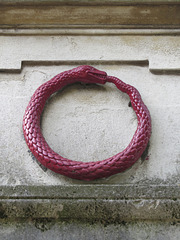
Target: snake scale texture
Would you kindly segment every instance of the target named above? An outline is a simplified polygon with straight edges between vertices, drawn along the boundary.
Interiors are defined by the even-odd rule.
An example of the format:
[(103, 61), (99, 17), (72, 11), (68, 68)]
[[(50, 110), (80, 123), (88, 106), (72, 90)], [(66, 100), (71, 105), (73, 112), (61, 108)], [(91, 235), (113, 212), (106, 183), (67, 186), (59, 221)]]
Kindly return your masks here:
[[(137, 89), (132, 86), (127, 84), (115, 77), (109, 76), (104, 72), (87, 65), (83, 65), (68, 71), (63, 72), (57, 75), (50, 80), (40, 86), (34, 93), (26, 109), (23, 120), (23, 130), (25, 139), (28, 146), (32, 153), (41, 164), (55, 172), (69, 177), (75, 179), (84, 180), (89, 181), (110, 176), (124, 171), (130, 167), (139, 159), (146, 148), (151, 134), (151, 120), (149, 111), (143, 102)], [(138, 124), (137, 129), (129, 145), (121, 152), (105, 160), (94, 162), (83, 162), (70, 160), (59, 155), (51, 149), (45, 140), (41, 132), (40, 123), (41, 115), (47, 99), (55, 92), (70, 84), (75, 83), (77, 82), (104, 84), (108, 82), (114, 83), (119, 90), (129, 95), (131, 102), (131, 104), (137, 116)]]

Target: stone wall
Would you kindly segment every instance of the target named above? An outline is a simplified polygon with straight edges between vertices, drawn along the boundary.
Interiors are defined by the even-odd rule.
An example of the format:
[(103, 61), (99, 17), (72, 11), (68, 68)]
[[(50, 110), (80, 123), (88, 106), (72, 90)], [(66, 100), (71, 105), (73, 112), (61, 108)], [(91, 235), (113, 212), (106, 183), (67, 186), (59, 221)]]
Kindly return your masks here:
[[(103, 20), (98, 17), (83, 23), (81, 1), (53, 1), (15, 1), (16, 3), (0, 1), (4, 16), (1, 15), (0, 44), (0, 102), (1, 108), (0, 163), (0, 212), (3, 239), (21, 239), (33, 239), (37, 233), (39, 239), (60, 239), (54, 237), (53, 232), (63, 232), (61, 239), (107, 239), (113, 230), (112, 239), (178, 239), (180, 212), (179, 203), (180, 191), (179, 172), (180, 150), (179, 145), (180, 129), (179, 125), (180, 113), (180, 84), (179, 79), (180, 70), (179, 17), (177, 13), (180, 6), (177, 1), (133, 1), (119, 1), (112, 1), (112, 7), (105, 1), (94, 1), (94, 5), (88, 1), (83, 5), (91, 16), (96, 16), (96, 12), (103, 13)], [(114, 175), (108, 178), (88, 182), (76, 180), (57, 174), (38, 164), (26, 145), (23, 135), (22, 126), (22, 120), (25, 109), (34, 91), (42, 84), (61, 72), (83, 64), (91, 65), (121, 79), (137, 88), (150, 111), (152, 120), (152, 135), (146, 151), (133, 167), (122, 173)], [(48, 101), (44, 110), (41, 124), (44, 137), (53, 150), (67, 158), (84, 162), (102, 160), (123, 150), (129, 143), (137, 127), (137, 121), (135, 113), (129, 103), (129, 97), (108, 82), (104, 85), (86, 84), (77, 83), (67, 87), (53, 95)], [(27, 12), (29, 8), (38, 15), (34, 18), (29, 18), (26, 14), (19, 16), (19, 12)], [(123, 21), (118, 17), (114, 23), (114, 12), (118, 5), (117, 14), (125, 9)], [(58, 18), (58, 14), (71, 12), (69, 17), (63, 20)], [(169, 9), (173, 12), (164, 23), (165, 9)], [(21, 229), (25, 229), (26, 234), (22, 235)], [(148, 229), (149, 235), (141, 228)], [(49, 15), (44, 21), (45, 12)], [(51, 18), (52, 12), (56, 14)]]

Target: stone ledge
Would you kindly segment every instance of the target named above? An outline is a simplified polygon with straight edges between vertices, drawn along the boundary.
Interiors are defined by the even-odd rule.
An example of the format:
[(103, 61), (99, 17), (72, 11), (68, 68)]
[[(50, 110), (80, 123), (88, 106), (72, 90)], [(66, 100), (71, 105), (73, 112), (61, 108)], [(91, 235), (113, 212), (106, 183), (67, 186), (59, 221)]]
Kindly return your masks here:
[[(56, 35), (49, 35), (48, 31), (44, 29), (44, 35), (39, 36), (33, 34), (24, 36), (22, 31), (20, 31), (22, 35), (7, 36), (1, 36), (1, 40), (0, 71), (7, 72), (16, 72), (20, 73), (23, 67), (30, 65), (32, 66), (41, 65), (51, 66), (56, 65), (78, 65), (87, 64), (92, 65), (97, 64), (106, 65), (104, 64), (117, 65), (127, 64), (148, 66), (150, 72), (154, 74), (180, 74), (179, 51), (179, 35), (178, 31), (171, 30), (171, 35), (157, 35), (158, 31), (154, 32), (154, 35), (147, 35), (139, 34), (141, 30), (125, 33), (127, 31), (118, 31), (119, 35), (111, 35), (111, 31), (107, 30), (95, 31), (93, 29), (86, 35), (87, 29), (84, 34), (81, 33), (85, 31), (80, 31), (80, 32), (67, 30)], [(27, 49), (31, 44), (31, 51), (28, 50), (28, 55), (27, 53)], [(89, 49), (88, 55), (85, 50), (85, 49)], [(46, 47), (42, 48), (42, 43)], [(144, 31), (147, 33), (150, 31)], [(8, 52), (6, 49), (7, 46)]]
[(65, 65), (86, 65), (84, 64), (90, 65), (94, 65), (98, 64), (105, 65), (115, 65), (113, 64), (122, 65), (142, 66), (146, 66), (152, 74), (159, 75), (164, 75), (162, 74), (171, 75), (179, 75), (180, 73), (180, 68), (175, 63), (175, 67), (159, 66), (161, 67), (156, 68), (154, 63), (146, 59), (142, 60), (109, 60), (111, 61), (105, 60), (67, 60), (63, 61), (59, 60), (59, 61), (54, 60), (56, 61), (44, 60), (46, 61), (41, 60), (37, 61), (38, 60), (22, 60), (15, 62), (12, 65), (9, 61), (8, 64), (4, 68), (0, 66), (0, 73), (15, 73), (20, 74), (25, 67), (28, 66), (49, 66), (58, 65), (56, 66)]
[(146, 199), (169, 199), (173, 200), (179, 198), (180, 194), (180, 185), (107, 185), (101, 184), (103, 185), (81, 185), (59, 186), (28, 186), (24, 185), (20, 186), (0, 186), (0, 199), (109, 199), (113, 200), (118, 199), (137, 199), (141, 198)]
[[(67, 1), (10, 1), (6, 2), (1, 0), (0, 3), (0, 26), (5, 29), (12, 28), (80, 28), (78, 27), (85, 28), (135, 28), (163, 28), (178, 29), (180, 25), (180, 20), (179, 13), (180, 5), (178, 1), (107, 1)], [(66, 17), (70, 15), (72, 17)]]
[(97, 4), (98, 5), (106, 4), (107, 5), (112, 5), (133, 4), (163, 4), (161, 3), (166, 4), (179, 3), (179, 0), (0, 0), (0, 3), (7, 4), (5, 5), (12, 4), (51, 4), (55, 3), (61, 5), (61, 4), (72, 5), (80, 5), (84, 4), (91, 5)]
[(77, 220), (100, 221), (105, 220), (111, 222), (137, 220), (170, 220), (177, 221), (180, 217), (180, 213), (179, 206), (180, 202), (179, 198), (180, 194), (180, 190), (178, 185), (166, 186), (168, 185), (152, 185), (148, 186), (144, 185), (83, 185), (79, 186), (20, 186), (12, 187), (2, 186), (0, 194), (0, 218), (52, 218), (66, 220)]
[(91, 5), (112, 5), (133, 4), (155, 4), (166, 4), (179, 3), (179, 0), (0, 0), (0, 3), (7, 4), (5, 5), (12, 4), (57, 4), (62, 5), (60, 4), (73, 5), (80, 5), (84, 4)]
[(0, 28), (0, 36), (52, 36), (60, 36), (58, 35), (65, 36), (63, 35), (70, 36), (89, 36), (93, 35), (102, 36), (120, 36), (124, 35), (131, 36), (161, 36), (179, 36), (180, 34), (180, 29), (117, 29), (119, 28), (106, 29), (100, 28), (94, 29), (88, 28), (90, 29), (74, 28), (65, 29), (61, 28), (56, 28), (30, 29), (24, 29), (26, 28), (20, 29), (14, 29), (12, 28), (8, 29)]

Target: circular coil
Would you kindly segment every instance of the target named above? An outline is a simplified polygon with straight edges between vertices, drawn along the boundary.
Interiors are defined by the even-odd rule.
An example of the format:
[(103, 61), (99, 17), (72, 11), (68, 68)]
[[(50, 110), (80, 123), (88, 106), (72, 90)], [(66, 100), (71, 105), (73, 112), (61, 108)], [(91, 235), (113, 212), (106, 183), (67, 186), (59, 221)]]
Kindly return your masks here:
[[(47, 82), (41, 85), (34, 93), (25, 111), (23, 122), (23, 131), (26, 142), (30, 150), (39, 162), (46, 167), (57, 173), (76, 179), (89, 181), (110, 176), (124, 171), (133, 165), (141, 156), (145, 150), (149, 141), (151, 134), (151, 119), (149, 111), (145, 104), (143, 102), (137, 89), (115, 77), (109, 76), (104, 72), (87, 65), (83, 65), (73, 69), (60, 73)], [(77, 82), (104, 84), (108, 82), (114, 83), (118, 89), (127, 94), (128, 94), (133, 108), (137, 116), (138, 124), (137, 128), (129, 145), (121, 152), (105, 160), (94, 162), (83, 162), (70, 160), (61, 156), (52, 150), (44, 138), (41, 132), (40, 122), (40, 118), (47, 99), (55, 92), (61, 89), (65, 86)]]

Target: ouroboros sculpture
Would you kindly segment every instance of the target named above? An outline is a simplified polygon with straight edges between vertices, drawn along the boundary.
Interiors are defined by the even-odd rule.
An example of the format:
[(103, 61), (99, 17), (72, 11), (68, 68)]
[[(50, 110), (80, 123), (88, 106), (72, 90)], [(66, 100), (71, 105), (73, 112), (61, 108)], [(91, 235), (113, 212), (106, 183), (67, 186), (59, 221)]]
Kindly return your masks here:
[[(150, 114), (146, 106), (143, 102), (137, 89), (130, 85), (126, 84), (116, 77), (109, 76), (104, 72), (98, 70), (90, 66), (84, 65), (68, 71), (63, 72), (57, 75), (47, 82), (41, 85), (34, 93), (26, 109), (23, 121), (23, 130), (25, 139), (28, 146), (32, 153), (41, 164), (55, 172), (75, 179), (84, 180), (88, 181), (106, 177), (119, 173), (130, 167), (139, 159), (146, 148), (151, 134), (151, 121)], [(130, 98), (132, 106), (137, 116), (138, 124), (137, 129), (129, 145), (121, 152), (105, 160), (94, 162), (87, 162), (73, 161), (63, 157), (58, 154), (51, 149), (45, 140), (41, 132), (40, 123), (40, 118), (47, 99), (55, 92), (61, 89), (65, 86), (76, 82), (93, 83), (104, 84), (108, 82), (114, 83), (119, 90), (128, 94)]]

